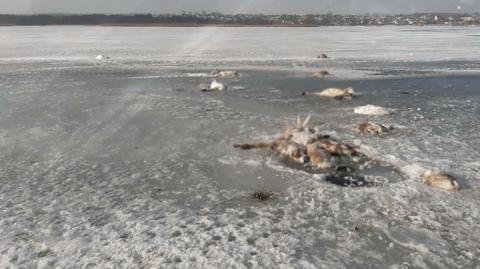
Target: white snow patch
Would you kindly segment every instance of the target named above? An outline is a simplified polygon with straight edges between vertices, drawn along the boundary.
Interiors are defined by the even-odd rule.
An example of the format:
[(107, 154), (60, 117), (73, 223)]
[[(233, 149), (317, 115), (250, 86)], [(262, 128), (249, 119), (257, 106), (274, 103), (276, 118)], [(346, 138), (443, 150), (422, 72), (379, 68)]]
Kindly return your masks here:
[(362, 106), (358, 107), (354, 109), (354, 113), (358, 114), (367, 115), (380, 115), (378, 116), (384, 115), (388, 115), (392, 113), (394, 111), (391, 109), (389, 109), (379, 106), (372, 105), (368, 104), (370, 105)]

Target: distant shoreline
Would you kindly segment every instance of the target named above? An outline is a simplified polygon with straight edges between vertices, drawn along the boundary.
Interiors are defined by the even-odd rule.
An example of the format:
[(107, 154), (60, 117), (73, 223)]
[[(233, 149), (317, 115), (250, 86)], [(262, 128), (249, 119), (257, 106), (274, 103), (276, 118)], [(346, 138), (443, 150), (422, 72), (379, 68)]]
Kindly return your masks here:
[(178, 27), (233, 27), (237, 28), (256, 27), (283, 28), (281, 27), (290, 28), (301, 28), (324, 27), (330, 27), (332, 26), (312, 25), (263, 25), (259, 24), (257, 25), (235, 24), (196, 24), (182, 23), (160, 24), (151, 24), (133, 23), (129, 24), (121, 23), (99, 24), (35, 24), (27, 25), (5, 24), (0, 23), (0, 27), (18, 27), (41, 26), (77, 26), (116, 27)]
[(107, 24), (99, 24), (95, 26), (123, 27), (206, 27), (210, 26), (217, 27), (289, 27), (293, 28), (298, 27), (322, 27), (319, 25), (315, 25), (311, 24), (307, 25), (293, 25), (271, 24), (273, 25), (255, 24), (251, 25), (245, 24), (220, 24), (222, 23), (214, 24), (216, 23), (208, 24), (182, 23), (156, 24), (150, 24), (134, 23), (130, 24), (118, 23), (111, 23)]
[(229, 28), (227, 27), (238, 28), (306, 28), (315, 28), (338, 27), (365, 27), (369, 28), (382, 27), (386, 27), (390, 26), (395, 27), (441, 27), (441, 26), (448, 27), (479, 27), (480, 25), (473, 24), (465, 25), (447, 25), (439, 24), (417, 25), (347, 25), (277, 25), (266, 25), (260, 24), (256, 25), (236, 24), (36, 24), (26, 25), (4, 24), (0, 24), (0, 28), (3, 27), (38, 27), (61, 26), (68, 26), (72, 27), (79, 26), (104, 27), (143, 27), (147, 28), (164, 27), (182, 27), (186, 28), (215, 27)]
[(36, 14), (26, 15), (0, 14), (0, 26), (45, 26), (49, 25), (90, 26), (113, 26), (136, 27), (197, 27), (206, 26), (229, 27), (309, 27), (332, 26), (374, 26), (397, 25), (410, 25), (414, 26), (433, 25), (461, 26), (480, 25), (480, 13), (419, 13), (407, 15), (335, 15), (331, 13), (314, 15), (290, 15), (238, 14), (233, 15), (217, 13), (196, 13), (168, 14), (155, 15), (151, 14)]
[(456, 27), (479, 27), (480, 25), (473, 24), (471, 25), (445, 25), (441, 24), (415, 25), (355, 25), (312, 25), (314, 24), (306, 25), (285, 25), (281, 24), (273, 25), (264, 25), (260, 24), (256, 25), (238, 24), (194, 24), (182, 23), (160, 24), (150, 24), (134, 23), (128, 24), (122, 23), (100, 24), (31, 24), (27, 25), (5, 24), (0, 23), (0, 27), (21, 27), (44, 26), (46, 27), (51, 26), (73, 26), (71, 27), (80, 26), (103, 27), (149, 27), (153, 28), (158, 27), (193, 27), (191, 28), (200, 27), (222, 27), (229, 28), (227, 27), (238, 28), (259, 28), (263, 27), (268, 28), (309, 28), (336, 27), (386, 27), (390, 26), (395, 27), (400, 27), (404, 26), (411, 27), (430, 27), (428, 26), (437, 27), (441, 26)]

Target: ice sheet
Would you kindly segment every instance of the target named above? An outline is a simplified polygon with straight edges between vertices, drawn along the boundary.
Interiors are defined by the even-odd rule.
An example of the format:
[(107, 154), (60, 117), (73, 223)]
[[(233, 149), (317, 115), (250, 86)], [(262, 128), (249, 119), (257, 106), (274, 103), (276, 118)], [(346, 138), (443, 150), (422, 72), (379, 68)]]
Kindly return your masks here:
[[(239, 28), (0, 27), (0, 268), (196, 268), (474, 268), (480, 266), (480, 214), (480, 108), (480, 39), (471, 35), (479, 28), (445, 27), (419, 27)], [(383, 183), (375, 187), (345, 188), (326, 182), (326, 176), (293, 166), (266, 151), (240, 151), (231, 147), (235, 143), (262, 140), (276, 135), (299, 115), (312, 115), (312, 124), (340, 139), (358, 146), (370, 158), (386, 166), (369, 168), (359, 173), (370, 173)], [(435, 167), (450, 172), (460, 180), (463, 190), (457, 193), (449, 193), (423, 186), (417, 178), (423, 171)], [(239, 69), (240, 79), (220, 80), (229, 87), (223, 92), (201, 93), (199, 85), (211, 83), (210, 71), (218, 68)], [(333, 100), (300, 95), (305, 91), (352, 86), (358, 94), (353, 100)], [(358, 135), (352, 127), (367, 120), (393, 126), (393, 131), (381, 137)], [(394, 114), (378, 117), (354, 114), (354, 107), (373, 104), (394, 109)], [(329, 70), (333, 76), (322, 79), (308, 78), (310, 72), (320, 68)], [(267, 202), (252, 198), (253, 191), (271, 191), (276, 194)], [(316, 60), (319, 53), (328, 53), (329, 60)], [(100, 54), (108, 56), (108, 60), (99, 62), (94, 58)]]

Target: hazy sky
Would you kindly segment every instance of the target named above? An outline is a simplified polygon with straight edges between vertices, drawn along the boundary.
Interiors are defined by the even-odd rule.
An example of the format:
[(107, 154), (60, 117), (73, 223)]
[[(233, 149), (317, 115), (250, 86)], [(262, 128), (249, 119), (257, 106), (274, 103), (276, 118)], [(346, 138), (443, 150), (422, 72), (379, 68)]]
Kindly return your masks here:
[(158, 13), (177, 13), (182, 10), (189, 11), (217, 11), (225, 13), (293, 13), (305, 14), (310, 13), (325, 13), (329, 11), (336, 13), (365, 13), (369, 12), (392, 13), (435, 12), (480, 12), (480, 0), (0, 0), (0, 13), (90, 13), (94, 12), (103, 13), (141, 13), (145, 12)]

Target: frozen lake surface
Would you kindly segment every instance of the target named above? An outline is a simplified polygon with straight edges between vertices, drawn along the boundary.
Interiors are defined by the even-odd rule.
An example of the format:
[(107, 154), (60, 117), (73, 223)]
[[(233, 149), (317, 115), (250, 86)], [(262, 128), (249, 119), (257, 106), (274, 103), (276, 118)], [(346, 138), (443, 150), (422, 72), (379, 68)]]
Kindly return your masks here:
[[(477, 27), (332, 27), (310, 28), (214, 28), (30, 27), (0, 27), (0, 268), (475, 268), (480, 266), (480, 39)], [(261, 140), (276, 135), (299, 115), (312, 115), (312, 124), (361, 149), (373, 161), (358, 173), (378, 183), (369, 187), (343, 187), (327, 182), (328, 175), (294, 166), (265, 151), (239, 151), (232, 144)], [(418, 175), (431, 168), (438, 168), (457, 176), (462, 187), (461, 192), (451, 193), (427, 187), (420, 182)], [(224, 92), (199, 92), (200, 85), (212, 82), (209, 72), (215, 69), (233, 69), (240, 71), (241, 78), (221, 81), (228, 86)], [(313, 96), (302, 96), (301, 92), (352, 86), (358, 94), (353, 100), (330, 100)], [(359, 135), (352, 127), (367, 120), (393, 126), (394, 130), (380, 137)], [(383, 116), (354, 115), (354, 108), (368, 103), (394, 109), (394, 114)], [(271, 191), (276, 194), (266, 202), (251, 198), (255, 191)], [(309, 72), (325, 68), (333, 75), (323, 78), (309, 78)], [(324, 60), (316, 59), (323, 52), (330, 57)], [(106, 55), (110, 59), (96, 60), (96, 55)]]

